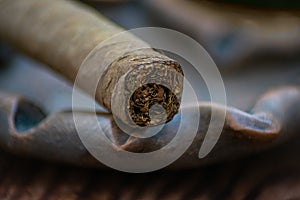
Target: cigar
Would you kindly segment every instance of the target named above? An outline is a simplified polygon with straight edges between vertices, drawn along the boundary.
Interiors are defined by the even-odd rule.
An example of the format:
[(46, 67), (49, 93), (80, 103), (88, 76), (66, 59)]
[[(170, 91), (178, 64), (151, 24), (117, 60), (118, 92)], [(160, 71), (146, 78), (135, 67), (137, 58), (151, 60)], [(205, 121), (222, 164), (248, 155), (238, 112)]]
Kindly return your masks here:
[[(100, 43), (125, 30), (111, 22), (94, 10), (78, 2), (63, 0), (28, 0), (24, 1), (10, 0), (1, 0), (0, 5), (0, 38), (18, 48), (30, 56), (44, 63), (71, 81), (77, 86), (90, 95), (99, 103), (109, 110), (115, 110), (114, 115), (123, 122), (140, 126), (157, 125), (170, 121), (179, 110), (183, 86), (183, 73), (180, 64), (152, 48), (148, 44), (131, 34), (127, 34), (98, 48)], [(157, 109), (150, 113), (151, 107), (156, 104), (160, 104), (164, 109)], [(158, 83), (150, 80), (152, 76), (159, 81)]]

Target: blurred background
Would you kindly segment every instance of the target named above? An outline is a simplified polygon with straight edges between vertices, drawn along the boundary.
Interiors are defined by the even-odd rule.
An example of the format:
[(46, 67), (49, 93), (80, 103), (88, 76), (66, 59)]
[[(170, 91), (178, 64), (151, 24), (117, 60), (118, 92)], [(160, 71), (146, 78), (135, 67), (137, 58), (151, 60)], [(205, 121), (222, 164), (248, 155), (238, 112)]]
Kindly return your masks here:
[[(113, 0), (109, 1), (93, 0), (83, 0), (114, 22), (127, 29), (152, 26), (170, 28), (186, 34), (199, 42), (209, 53), (216, 63), (222, 75), (227, 93), (228, 105), (249, 112), (259, 97), (269, 89), (289, 85), (300, 85), (300, 39), (299, 35), (300, 23), (300, 3), (296, 1), (285, 1), (281, 0), (269, 1), (231, 0), (219, 1), (183, 0)], [(134, 175), (108, 170), (87, 169), (61, 165), (25, 159), (1, 152), (0, 171), (0, 197), (7, 199), (300, 199), (300, 163), (298, 143), (291, 141), (270, 151), (242, 159), (191, 170), (175, 171), (164, 170), (148, 174)], [(23, 55), (6, 44), (1, 43), (0, 64), (0, 90), (19, 94), (34, 102), (47, 114), (70, 108), (72, 87), (67, 81), (41, 64)], [(200, 76), (187, 77), (197, 89), (200, 100), (207, 100), (208, 96)], [(188, 63), (182, 58), (177, 58), (185, 66), (186, 70), (190, 69)]]

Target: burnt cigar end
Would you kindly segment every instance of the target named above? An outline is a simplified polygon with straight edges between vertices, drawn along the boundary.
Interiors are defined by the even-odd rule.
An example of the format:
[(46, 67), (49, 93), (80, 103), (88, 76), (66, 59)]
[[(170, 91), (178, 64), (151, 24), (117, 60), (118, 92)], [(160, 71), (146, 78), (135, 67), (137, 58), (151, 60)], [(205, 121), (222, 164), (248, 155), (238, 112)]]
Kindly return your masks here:
[(165, 121), (166, 122), (170, 121), (178, 112), (180, 105), (179, 99), (177, 99), (176, 95), (166, 87), (158, 84), (153, 83), (151, 84), (147, 84), (140, 87), (134, 92), (130, 99), (129, 104), (130, 104), (129, 109), (130, 114), (131, 118), (137, 125), (142, 126), (148, 126), (153, 124), (157, 124)]

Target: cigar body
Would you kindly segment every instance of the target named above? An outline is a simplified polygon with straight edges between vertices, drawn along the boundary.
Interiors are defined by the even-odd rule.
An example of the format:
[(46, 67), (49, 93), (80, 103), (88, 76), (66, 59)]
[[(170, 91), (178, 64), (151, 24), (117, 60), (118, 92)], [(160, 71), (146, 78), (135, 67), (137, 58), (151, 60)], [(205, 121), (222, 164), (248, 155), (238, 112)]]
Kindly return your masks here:
[(42, 1), (33, 0), (19, 1), (1, 1), (1, 9), (0, 13), (2, 19), (0, 24), (1, 28), (0, 36), (31, 56), (50, 66), (71, 80), (75, 79), (76, 73), (80, 65), (91, 50), (102, 41), (115, 34), (123, 30), (112, 24), (90, 9), (86, 8), (74, 3), (59, 0), (49, 1), (50, 0)]
[[(160, 98), (159, 102), (151, 99), (158, 99), (156, 94), (160, 89), (167, 93), (167, 88), (153, 84), (144, 85), (142, 80), (137, 78), (135, 82), (129, 82), (128, 79), (135, 79), (138, 74), (146, 73), (144, 71), (149, 68), (164, 72), (171, 74), (168, 70), (175, 70), (179, 75), (183, 75), (182, 71), (178, 63), (164, 55), (150, 48), (135, 51), (136, 47), (147, 46), (141, 40), (130, 34), (102, 48), (97, 49), (97, 46), (102, 42), (125, 30), (112, 23), (96, 11), (77, 2), (62, 0), (28, 0), (24, 1), (10, 0), (4, 0), (0, 2), (0, 39), (7, 41), (27, 54), (51, 67), (68, 79), (74, 82), (78, 76), (78, 72), (80, 67), (84, 62), (88, 63), (91, 56), (95, 65), (89, 66), (81, 70), (78, 86), (91, 95), (102, 105), (111, 110), (113, 92), (117, 83), (121, 82), (118, 86), (119, 91), (116, 92), (115, 105), (119, 106), (115, 114), (124, 122), (132, 120), (139, 125), (155, 125), (161, 123), (160, 119), (154, 121), (150, 119), (149, 112), (150, 107), (156, 103), (161, 103), (165, 109), (168, 115), (166, 120), (171, 120), (178, 110), (182, 91), (183, 78), (177, 77), (163, 83), (169, 86), (175, 88), (175, 91), (165, 98)], [(134, 103), (141, 93), (146, 92), (150, 100), (138, 99), (143, 102), (143, 107)], [(126, 91), (127, 88), (138, 88), (143, 86), (145, 87), (139, 89), (133, 96), (130, 92)], [(173, 96), (177, 97), (175, 102)]]

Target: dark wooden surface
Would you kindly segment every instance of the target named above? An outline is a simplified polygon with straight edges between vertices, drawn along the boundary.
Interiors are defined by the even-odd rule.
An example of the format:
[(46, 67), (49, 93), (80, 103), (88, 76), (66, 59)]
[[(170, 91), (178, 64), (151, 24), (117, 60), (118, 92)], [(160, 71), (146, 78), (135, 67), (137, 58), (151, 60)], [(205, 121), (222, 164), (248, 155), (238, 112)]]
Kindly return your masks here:
[(0, 199), (26, 199), (30, 200), (39, 199), (51, 199), (55, 200), (64, 199), (72, 200), (79, 199), (185, 199), (263, 199), (300, 199), (300, 158), (298, 149), (299, 141), (294, 142), (278, 149), (262, 154), (239, 160), (186, 171), (161, 171), (145, 174), (130, 174), (109, 170), (102, 170), (78, 168), (67, 166), (57, 165), (19, 158), (6, 154), (2, 152), (0, 160)]

